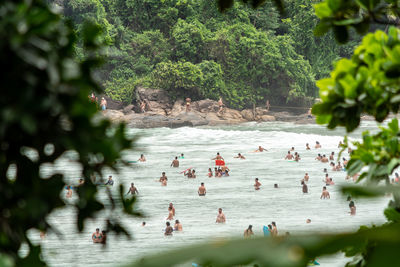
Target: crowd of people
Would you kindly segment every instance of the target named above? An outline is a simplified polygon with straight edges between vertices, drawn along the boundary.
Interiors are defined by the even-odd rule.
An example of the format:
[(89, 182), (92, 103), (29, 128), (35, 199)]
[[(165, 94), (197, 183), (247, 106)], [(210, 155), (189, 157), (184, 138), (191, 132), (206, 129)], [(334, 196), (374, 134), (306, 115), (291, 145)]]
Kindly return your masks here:
[[(182, 223), (177, 219), (174, 205), (171, 202), (168, 207), (168, 215), (166, 218), (164, 233), (165, 236), (172, 236), (174, 232), (178, 232), (183, 231)], [(338, 161), (335, 164), (335, 152), (331, 152), (328, 157), (324, 154), (317, 153), (315, 160), (331, 166), (331, 171), (344, 171), (348, 163), (347, 159), (343, 157), (342, 162)], [(214, 169), (208, 167), (207, 178), (229, 176), (230, 169), (227, 167), (221, 154), (218, 152), (212, 160), (223, 163), (217, 165)], [(329, 176), (327, 168), (322, 168), (326, 176), (321, 180), (324, 184), (321, 191), (320, 199), (327, 200), (331, 198), (328, 188), (335, 185), (332, 178)], [(275, 221), (263, 226), (264, 235), (273, 237), (278, 235), (278, 230)], [(101, 232), (97, 228), (96, 231), (92, 236), (93, 243), (105, 243), (106, 238), (105, 231)], [(309, 173), (305, 173), (303, 178), (300, 181), (303, 194), (309, 194), (309, 189), (308, 185), (310, 178)], [(293, 160), (299, 162), (301, 156), (296, 152), (294, 147), (291, 147), (284, 159), (287, 160)], [(219, 224), (223, 224), (227, 222), (226, 216), (222, 208), (219, 208), (216, 215), (215, 223)], [(193, 167), (191, 167), (181, 172), (186, 178), (196, 178), (197, 174)], [(178, 156), (175, 156), (170, 164), (171, 168), (180, 168), (180, 159), (184, 159), (184, 153)], [(200, 182), (197, 192), (199, 197), (205, 197), (208, 193), (204, 182)], [(349, 195), (348, 202), (349, 212), (352, 216), (356, 215), (356, 208), (355, 203)], [(135, 195), (140, 194), (133, 181), (126, 195)], [(253, 226), (250, 224), (243, 234), (246, 239), (254, 236), (253, 230)], [(161, 176), (158, 180), (162, 186), (167, 186), (168, 179), (165, 172), (162, 172)], [(261, 190), (262, 185), (259, 178), (254, 178), (254, 190)], [(71, 199), (72, 193), (72, 187), (68, 185), (66, 197)], [(114, 183), (111, 174), (104, 185), (113, 185)], [(399, 183), (400, 177), (397, 172), (391, 183)], [(245, 160), (246, 158), (242, 153), (238, 153), (234, 158)], [(253, 152), (263, 152), (268, 150), (260, 146)], [(322, 147), (320, 143), (316, 141), (314, 149), (318, 150)], [(138, 161), (145, 163), (146, 159), (142, 153)], [(306, 150), (311, 150), (310, 145), (306, 143)], [(274, 188), (279, 188), (278, 184), (274, 183)], [(311, 223), (311, 219), (307, 219), (305, 223)], [(352, 177), (355, 181), (358, 174)], [(143, 227), (147, 224), (143, 222)]]

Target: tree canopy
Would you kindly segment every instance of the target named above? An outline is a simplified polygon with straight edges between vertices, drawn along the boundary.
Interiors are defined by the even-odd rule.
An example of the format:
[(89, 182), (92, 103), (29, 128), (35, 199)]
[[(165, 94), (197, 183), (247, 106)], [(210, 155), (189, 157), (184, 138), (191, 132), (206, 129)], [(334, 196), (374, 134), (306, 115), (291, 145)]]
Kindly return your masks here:
[[(74, 22), (77, 34), (81, 33), (82, 23), (87, 20), (97, 24), (104, 31), (103, 39), (108, 46), (106, 54), (108, 58), (105, 65), (98, 70), (99, 81), (113, 99), (131, 103), (135, 95), (132, 91), (139, 85), (167, 90), (173, 98), (189, 96), (193, 99), (209, 98), (217, 100), (221, 96), (228, 105), (235, 108), (244, 108), (256, 103), (264, 103), (267, 99), (276, 104), (304, 105), (310, 99), (318, 95), (314, 80), (327, 77), (333, 62), (341, 57), (350, 57), (352, 48), (359, 40), (357, 38), (343, 48), (336, 44), (332, 34), (321, 37), (314, 37), (313, 30), (319, 21), (313, 10), (312, 1), (304, 0), (290, 0), (286, 2), (284, 14), (269, 1), (250, 1), (257, 9), (239, 2), (228, 1), (230, 8), (223, 13), (218, 12), (216, 0), (187, 1), (175, 0), (162, 1), (154, 0), (128, 0), (124, 1), (96, 0), (87, 1), (74, 0), (70, 1), (49, 1), (62, 7), (64, 16)], [(165, 75), (160, 80), (160, 70), (172, 71), (176, 69), (177, 73)], [(129, 85), (122, 81), (129, 80)]]

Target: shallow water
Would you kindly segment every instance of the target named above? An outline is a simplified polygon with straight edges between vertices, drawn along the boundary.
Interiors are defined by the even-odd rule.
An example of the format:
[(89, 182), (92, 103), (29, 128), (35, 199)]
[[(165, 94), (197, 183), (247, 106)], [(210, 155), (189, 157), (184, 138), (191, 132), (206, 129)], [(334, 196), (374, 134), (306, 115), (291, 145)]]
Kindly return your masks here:
[[(119, 218), (133, 234), (133, 241), (109, 233), (107, 249), (92, 243), (91, 235), (96, 227), (103, 228), (104, 213), (95, 221), (88, 221), (82, 234), (78, 234), (75, 229), (75, 211), (71, 208), (66, 208), (53, 213), (49, 219), (63, 235), (63, 238), (51, 233), (42, 241), (44, 257), (51, 266), (113, 266), (138, 259), (144, 255), (206, 240), (210, 237), (231, 236), (240, 237), (249, 224), (253, 225), (255, 235), (262, 236), (262, 226), (275, 221), (280, 235), (286, 232), (304, 234), (318, 231), (331, 232), (357, 229), (361, 225), (380, 224), (384, 222), (383, 210), (389, 199), (376, 199), (372, 200), (356, 199), (357, 216), (350, 216), (347, 200), (339, 192), (339, 186), (353, 183), (345, 180), (345, 172), (328, 172), (336, 184), (327, 188), (331, 195), (331, 200), (320, 200), (324, 177), (323, 168), (330, 170), (329, 166), (314, 160), (317, 153), (329, 154), (333, 151), (338, 152), (337, 144), (343, 138), (344, 130), (329, 131), (319, 125), (299, 125), (277, 122), (273, 123), (256, 124), (252, 123), (236, 126), (173, 129), (165, 128), (139, 130), (131, 129), (132, 134), (141, 134), (135, 150), (125, 154), (127, 160), (138, 160), (140, 153), (146, 154), (147, 162), (134, 164), (132, 168), (122, 168), (120, 174), (113, 174), (115, 184), (112, 190), (115, 194), (118, 186), (121, 182), (127, 188), (133, 181), (140, 191), (138, 208), (146, 214), (146, 218), (140, 219), (123, 216)], [(171, 238), (164, 238), (163, 231), (169, 202), (173, 202), (176, 209), (176, 218), (182, 222), (184, 231), (176, 234)], [(231, 177), (213, 178), (206, 177), (208, 168), (214, 166), (212, 159), (220, 151), (231, 171)], [(57, 163), (57, 169), (62, 169), (74, 183), (78, 181), (79, 169), (66, 160), (62, 160)], [(343, 266), (345, 261), (341, 255), (318, 259), (323, 266)], [(299, 163), (282, 160), (292, 145), (303, 159)], [(303, 194), (300, 182), (306, 171), (310, 176), (309, 194)], [(177, 172), (193, 166), (197, 174), (197, 179), (188, 179)], [(218, 207), (222, 207), (228, 222), (223, 225), (215, 224)], [(181, 153), (185, 153), (185, 159), (179, 161), (181, 165), (178, 169), (170, 167), (171, 160)], [(168, 178), (168, 187), (162, 187), (156, 181), (164, 170)], [(198, 197), (197, 192), (200, 182), (204, 182), (207, 189), (207, 197)], [(322, 145), (322, 149), (305, 151), (305, 142), (313, 147), (317, 139)], [(364, 122), (360, 130), (375, 129), (375, 122)], [(261, 190), (255, 191), (253, 187), (255, 177), (259, 178), (262, 185)], [(262, 153), (248, 153), (256, 149), (260, 144), (269, 150)], [(247, 159), (243, 160), (232, 158), (239, 152), (245, 155)], [(32, 239), (39, 241), (38, 233), (32, 232)], [(146, 221), (147, 227), (141, 227), (141, 221)], [(99, 194), (99, 199), (106, 199), (105, 194)], [(311, 224), (304, 223), (308, 217), (312, 220)], [(278, 189), (272, 188), (275, 183), (280, 184)], [(360, 137), (360, 131), (351, 136)], [(343, 156), (348, 158), (347, 151)]]

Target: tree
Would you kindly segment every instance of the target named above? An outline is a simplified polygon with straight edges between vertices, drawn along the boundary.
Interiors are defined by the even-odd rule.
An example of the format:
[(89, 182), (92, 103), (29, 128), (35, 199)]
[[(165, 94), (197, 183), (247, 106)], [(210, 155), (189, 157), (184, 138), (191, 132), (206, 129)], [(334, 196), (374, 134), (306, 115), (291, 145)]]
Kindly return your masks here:
[[(25, 1), (1, 1), (0, 6), (0, 36), (2, 40), (0, 44), (0, 57), (2, 62), (7, 62), (7, 67), (1, 73), (3, 88), (0, 100), (0, 211), (0, 266), (9, 263), (18, 266), (42, 266), (46, 264), (40, 260), (40, 247), (32, 244), (26, 234), (27, 229), (35, 228), (44, 231), (51, 231), (52, 227), (47, 220), (47, 216), (55, 209), (66, 205), (60, 195), (60, 191), (64, 190), (64, 175), (56, 170), (48, 177), (41, 171), (44, 165), (51, 164), (67, 151), (74, 151), (77, 156), (74, 161), (82, 167), (81, 175), (86, 183), (77, 189), (78, 200), (73, 205), (77, 211), (77, 228), (81, 231), (87, 218), (93, 218), (97, 212), (107, 208), (96, 199), (97, 189), (90, 178), (93, 174), (102, 177), (106, 167), (116, 170), (116, 161), (120, 159), (122, 151), (132, 147), (133, 140), (126, 137), (124, 124), (112, 125), (110, 121), (99, 118), (95, 104), (89, 103), (88, 95), (92, 92), (100, 94), (101, 90), (92, 78), (94, 68), (101, 63), (98, 50), (101, 40), (100, 36), (101, 28), (93, 24), (82, 27), (82, 44), (86, 52), (82, 61), (78, 62), (75, 57), (76, 36), (70, 25), (65, 23), (58, 14), (53, 13), (44, 2), (39, 0)], [(112, 205), (108, 205), (111, 213), (106, 222), (108, 230), (128, 234), (113, 215), (114, 211), (121, 209), (128, 214), (135, 214), (132, 209), (134, 199), (115, 202), (108, 191)], [(29, 253), (27, 257), (21, 258), (18, 251), (22, 243), (28, 243)]]

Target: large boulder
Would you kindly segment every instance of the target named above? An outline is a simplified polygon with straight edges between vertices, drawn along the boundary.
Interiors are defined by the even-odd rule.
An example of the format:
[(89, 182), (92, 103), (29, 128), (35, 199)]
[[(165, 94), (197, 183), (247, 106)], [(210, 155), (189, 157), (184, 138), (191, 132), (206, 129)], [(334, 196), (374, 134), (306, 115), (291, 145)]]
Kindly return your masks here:
[(123, 112), (126, 116), (126, 114), (130, 114), (130, 113), (134, 112), (134, 105), (131, 104), (129, 105), (124, 108), (123, 107)]
[(103, 112), (102, 112), (106, 118), (110, 119), (113, 122), (120, 122), (125, 121), (125, 117), (123, 112), (118, 110), (113, 110), (109, 109)]
[[(104, 95), (103, 97), (106, 99), (107, 103), (107, 109), (116, 110), (121, 110), (123, 109), (125, 105), (124, 103), (119, 101), (113, 100), (109, 97)], [(100, 105), (101, 99), (101, 97), (99, 97), (98, 100), (99, 105)]]
[(166, 91), (158, 89), (152, 89), (140, 87), (138, 87), (137, 90), (138, 95), (141, 101), (142, 100), (147, 100), (151, 102), (153, 101), (165, 106), (170, 106), (171, 102), (171, 100)]
[(168, 115), (171, 116), (177, 116), (183, 112), (185, 112), (186, 108), (185, 108), (183, 100), (180, 99), (176, 101), (175, 102), (171, 110)]
[(243, 116), (242, 116), (241, 112), (238, 111), (233, 109), (227, 108), (225, 108), (222, 113), (219, 117), (221, 117), (225, 120), (243, 120)]
[(176, 116), (175, 119), (183, 121), (187, 121), (192, 123), (193, 126), (197, 126), (206, 125), (208, 124), (208, 120), (204, 118), (206, 116), (195, 111), (189, 111), (191, 112), (183, 112)]
[(219, 110), (219, 106), (217, 101), (212, 100), (208, 99), (206, 99), (202, 100), (196, 101), (192, 103), (192, 107), (193, 109), (204, 113), (208, 112), (212, 112), (212, 111), (216, 112)]
[(265, 122), (276, 121), (276, 118), (274, 116), (270, 115), (262, 115), (260, 118), (260, 120)]
[(254, 117), (253, 111), (250, 109), (247, 109), (243, 110), (240, 112), (243, 118), (248, 121), (254, 121), (255, 118)]

